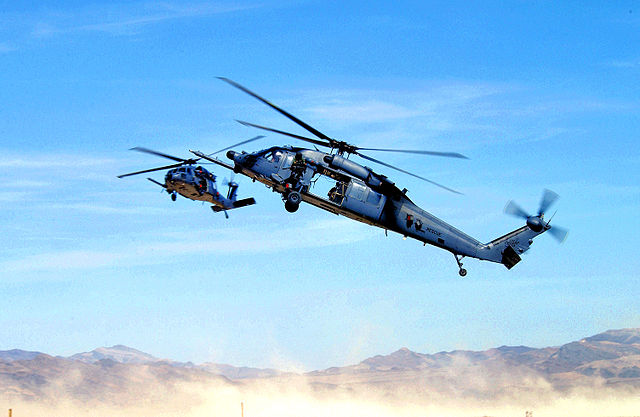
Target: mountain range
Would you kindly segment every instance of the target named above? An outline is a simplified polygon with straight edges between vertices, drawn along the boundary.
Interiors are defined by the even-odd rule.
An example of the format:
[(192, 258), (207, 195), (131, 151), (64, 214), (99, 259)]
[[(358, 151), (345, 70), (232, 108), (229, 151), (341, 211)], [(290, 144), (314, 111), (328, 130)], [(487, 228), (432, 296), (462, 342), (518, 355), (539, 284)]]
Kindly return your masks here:
[(42, 400), (54, 398), (62, 392), (79, 400), (99, 399), (113, 402), (126, 401), (140, 395), (142, 387), (154, 387), (155, 395), (164, 395), (183, 383), (212, 383), (225, 385), (254, 384), (264, 381), (301, 381), (314, 387), (348, 390), (363, 386), (384, 391), (410, 388), (421, 392), (488, 397), (506, 392), (529, 392), (533, 389), (550, 389), (564, 391), (587, 386), (596, 386), (611, 389), (622, 387), (627, 390), (640, 388), (640, 329), (611, 330), (557, 347), (535, 348), (523, 346), (503, 346), (482, 351), (468, 351), (460, 350), (430, 354), (420, 353), (403, 348), (389, 354), (370, 357), (354, 365), (324, 369), (301, 374), (286, 373), (273, 369), (262, 369), (211, 363), (197, 364), (160, 359), (135, 349), (121, 345), (100, 348), (66, 357), (55, 357), (39, 352), (16, 350), (0, 351), (0, 396)]

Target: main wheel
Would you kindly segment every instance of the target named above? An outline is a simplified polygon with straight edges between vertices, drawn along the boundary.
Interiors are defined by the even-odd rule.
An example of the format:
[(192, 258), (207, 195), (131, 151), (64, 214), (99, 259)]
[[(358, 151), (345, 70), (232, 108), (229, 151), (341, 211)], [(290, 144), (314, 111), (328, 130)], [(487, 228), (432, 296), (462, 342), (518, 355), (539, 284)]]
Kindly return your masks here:
[(301, 200), (301, 194), (296, 191), (291, 191), (286, 197), (286, 201), (291, 204), (296, 206), (300, 204)]
[(463, 268), (462, 267), (459, 271), (459, 275), (462, 277), (465, 277), (467, 274), (467, 270)]
[(176, 195), (175, 193), (172, 193), (171, 196), (172, 201), (176, 201), (177, 196)]
[(293, 204), (288, 201), (286, 201), (285, 204), (285, 208), (288, 212), (293, 213), (297, 211), (299, 207), (299, 204)]

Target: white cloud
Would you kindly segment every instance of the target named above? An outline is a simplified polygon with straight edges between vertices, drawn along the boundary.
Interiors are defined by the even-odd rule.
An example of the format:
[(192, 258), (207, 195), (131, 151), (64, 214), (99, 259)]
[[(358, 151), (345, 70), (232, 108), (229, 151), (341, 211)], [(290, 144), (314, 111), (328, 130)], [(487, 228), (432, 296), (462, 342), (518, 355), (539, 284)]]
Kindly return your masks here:
[[(265, 253), (278, 252), (296, 248), (311, 248), (347, 244), (368, 239), (376, 230), (341, 218), (321, 221), (313, 221), (291, 225), (287, 228), (275, 227), (270, 230), (257, 230), (251, 227), (220, 229), (199, 229), (188, 232), (176, 233), (153, 237), (136, 237), (139, 243), (124, 245), (111, 245), (115, 250), (98, 249), (68, 250), (48, 252), (0, 262), (0, 270), (6, 273), (55, 272), (74, 270), (89, 270), (105, 268), (160, 264), (200, 254)], [(88, 246), (94, 242), (85, 242), (82, 246)]]
[(24, 201), (32, 194), (27, 192), (22, 192), (12, 191), (6, 192), (2, 191), (4, 192), (0, 192), (0, 202), (10, 203)]
[(114, 164), (118, 161), (113, 159), (103, 158), (97, 158), (89, 156), (66, 154), (51, 154), (49, 155), (36, 155), (26, 158), (19, 156), (0, 156), (0, 168), (29, 168), (38, 170), (43, 169), (61, 168), (96, 167), (102, 167)]
[(632, 69), (639, 68), (640, 66), (640, 60), (615, 60), (604, 63), (605, 66), (609, 67), (625, 69)]
[(142, 2), (132, 3), (108, 3), (104, 5), (91, 5), (79, 10), (51, 13), (41, 17), (34, 25), (30, 35), (37, 38), (42, 38), (62, 34), (86, 32), (99, 32), (117, 35), (129, 35), (138, 33), (143, 27), (178, 19), (202, 17), (236, 12), (260, 7), (253, 3), (244, 4), (217, 2), (182, 3), (160, 2), (156, 3)]
[(337, 121), (364, 122), (376, 121), (376, 122), (399, 119), (404, 119), (417, 116), (421, 113), (416, 109), (412, 109), (393, 103), (384, 102), (379, 100), (372, 100), (356, 103), (352, 103), (341, 100), (335, 100), (334, 102), (324, 105), (305, 109), (321, 119)]
[(9, 43), (5, 42), (0, 42), (0, 54), (3, 54), (11, 52), (16, 50), (17, 48)]
[(49, 209), (75, 210), (103, 214), (139, 214), (160, 213), (164, 213), (166, 210), (155, 207), (145, 207), (137, 206), (133, 207), (111, 206), (102, 204), (82, 203), (70, 203), (68, 204), (52, 204), (45, 207)]
[(51, 183), (42, 181), (22, 179), (20, 180), (8, 181), (3, 184), (3, 188), (36, 188), (47, 187), (51, 185)]

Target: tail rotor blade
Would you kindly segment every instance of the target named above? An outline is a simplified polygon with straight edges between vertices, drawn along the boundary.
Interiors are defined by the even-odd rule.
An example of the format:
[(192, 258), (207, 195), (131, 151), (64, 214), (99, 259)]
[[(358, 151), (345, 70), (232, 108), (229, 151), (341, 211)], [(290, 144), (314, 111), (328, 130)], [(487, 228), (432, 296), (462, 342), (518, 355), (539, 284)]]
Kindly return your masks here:
[(531, 216), (512, 200), (510, 200), (507, 204), (504, 209), (504, 212), (511, 215), (522, 218), (527, 219)]
[(548, 230), (551, 234), (559, 243), (563, 243), (566, 239), (568, 235), (568, 231), (567, 229), (556, 226), (550, 226), (552, 227)]
[(545, 189), (541, 200), (539, 208), (538, 215), (540, 215), (544, 214), (553, 203), (559, 198), (558, 194), (548, 189)]

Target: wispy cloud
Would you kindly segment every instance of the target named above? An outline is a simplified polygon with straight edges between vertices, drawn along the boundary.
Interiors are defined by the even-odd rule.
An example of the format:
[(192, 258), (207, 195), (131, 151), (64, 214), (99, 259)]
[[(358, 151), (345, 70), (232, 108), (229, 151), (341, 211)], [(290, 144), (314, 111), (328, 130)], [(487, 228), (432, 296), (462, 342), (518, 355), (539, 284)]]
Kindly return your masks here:
[(62, 168), (87, 167), (103, 167), (106, 165), (116, 164), (117, 160), (106, 158), (97, 158), (83, 155), (61, 154), (51, 154), (49, 155), (35, 155), (28, 158), (17, 156), (0, 156), (0, 168), (26, 168), (37, 169)]
[(634, 60), (614, 60), (606, 62), (603, 65), (607, 67), (625, 69), (633, 69), (640, 68), (640, 59), (636, 59)]
[(20, 180), (8, 181), (2, 184), (4, 188), (17, 188), (21, 189), (28, 188), (37, 188), (50, 186), (52, 184), (49, 182), (34, 180), (22, 179)]
[(12, 203), (16, 202), (25, 201), (30, 195), (30, 193), (26, 192), (10, 191), (6, 192), (0, 192), (0, 202), (5, 203)]
[(91, 203), (72, 203), (68, 204), (51, 204), (47, 206), (47, 209), (71, 210), (103, 214), (140, 214), (163, 213), (167, 211), (156, 207), (145, 207), (137, 206), (133, 207), (113, 206), (103, 204)]
[(11, 52), (16, 50), (17, 48), (11, 44), (6, 42), (0, 42), (0, 54), (3, 54)]
[(127, 35), (139, 33), (144, 27), (174, 20), (181, 19), (203, 17), (236, 12), (255, 8), (260, 6), (254, 3), (242, 4), (238, 3), (216, 2), (183, 3), (161, 2), (157, 3), (149, 2), (136, 2), (101, 5), (92, 5), (79, 10), (68, 11), (53, 13), (41, 17), (39, 21), (34, 24), (31, 35), (38, 38), (54, 36), (60, 34), (87, 32), (100, 32), (115, 35)]
[(284, 229), (280, 228), (267, 231), (258, 231), (251, 227), (208, 230), (199, 229), (188, 233), (171, 234), (170, 236), (140, 239), (140, 243), (124, 245), (112, 245), (116, 250), (100, 249), (65, 250), (31, 255), (18, 259), (11, 259), (0, 262), (0, 270), (6, 273), (54, 272), (78, 270), (92, 270), (104, 268), (160, 264), (201, 254), (262, 253), (270, 253), (284, 251), (291, 249), (309, 248), (347, 244), (368, 239), (375, 230), (344, 219), (331, 220), (300, 223)]
[(500, 82), (436, 81), (413, 88), (344, 90), (313, 90), (299, 94), (295, 99), (282, 103), (284, 107), (327, 134), (340, 137), (342, 131), (350, 132), (350, 140), (355, 141), (361, 136), (366, 141), (358, 144), (374, 146), (389, 142), (390, 138), (412, 146), (429, 146), (439, 138), (447, 137), (447, 143), (461, 149), (470, 144), (466, 138), (473, 133), (475, 145), (490, 143), (511, 142), (526, 143), (542, 141), (578, 132), (565, 121), (584, 113), (621, 113), (637, 111), (637, 103), (597, 98), (560, 95), (547, 91), (537, 91), (536, 87), (518, 83)]

